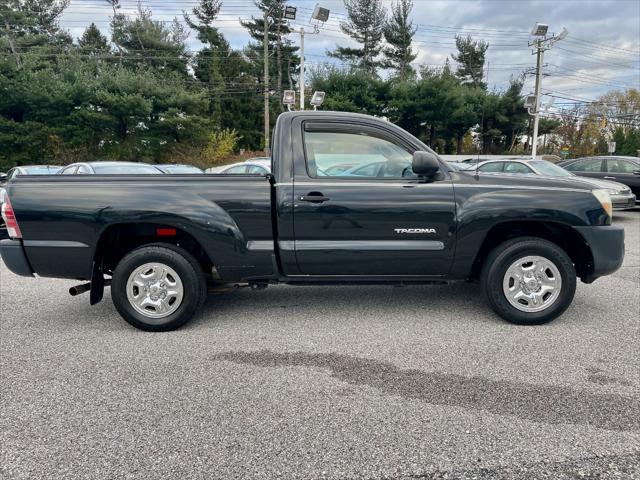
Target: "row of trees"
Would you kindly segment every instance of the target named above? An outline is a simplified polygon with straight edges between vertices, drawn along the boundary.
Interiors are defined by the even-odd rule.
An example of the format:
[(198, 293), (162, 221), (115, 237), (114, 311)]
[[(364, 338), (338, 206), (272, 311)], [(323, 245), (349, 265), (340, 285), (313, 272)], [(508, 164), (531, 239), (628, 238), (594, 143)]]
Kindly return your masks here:
[[(92, 23), (80, 38), (74, 39), (59, 26), (59, 20), (70, 0), (3, 0), (0, 9), (0, 168), (29, 163), (68, 163), (73, 161), (102, 158), (158, 162), (187, 162), (206, 166), (216, 163), (238, 148), (257, 150), (263, 146), (264, 34), (266, 19), (271, 119), (286, 108), (281, 102), (283, 89), (298, 89), (300, 56), (291, 39), (291, 29), (283, 19), (285, 0), (255, 0), (263, 15), (242, 22), (251, 40), (242, 48), (233, 48), (216, 26), (222, 5), (221, 0), (201, 0), (197, 6), (172, 23), (154, 20), (151, 11), (140, 5), (135, 16), (123, 15), (119, 0), (108, 0), (113, 9), (108, 38)], [(361, 112), (386, 117), (410, 131), (442, 153), (522, 151), (530, 120), (522, 105), (522, 77), (514, 78), (505, 91), (488, 91), (484, 79), (484, 60), (489, 44), (466, 37), (456, 37), (455, 69), (448, 63), (441, 69), (414, 68), (416, 54), (411, 47), (416, 28), (411, 21), (412, 0), (397, 0), (386, 13), (380, 0), (344, 0), (348, 18), (340, 27), (357, 42), (357, 48), (339, 46), (329, 54), (337, 63), (314, 69), (307, 80), (313, 89), (327, 92), (326, 109)], [(188, 35), (195, 35), (202, 46), (196, 53), (188, 52)]]

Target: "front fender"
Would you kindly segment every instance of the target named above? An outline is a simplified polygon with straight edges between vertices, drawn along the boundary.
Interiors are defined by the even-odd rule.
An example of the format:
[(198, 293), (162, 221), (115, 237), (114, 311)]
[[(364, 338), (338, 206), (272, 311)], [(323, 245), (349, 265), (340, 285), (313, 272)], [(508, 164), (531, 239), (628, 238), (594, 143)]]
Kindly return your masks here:
[(461, 186), (457, 185), (456, 190), (457, 218), (456, 241), (456, 253), (451, 275), (457, 278), (466, 278), (472, 270), (473, 264), (485, 241), (488, 232), (498, 225), (511, 222), (515, 224), (530, 223), (549, 223), (570, 228), (593, 225), (605, 225), (610, 223), (610, 219), (600, 204), (589, 190), (577, 190), (556, 188), (504, 187), (493, 187)]

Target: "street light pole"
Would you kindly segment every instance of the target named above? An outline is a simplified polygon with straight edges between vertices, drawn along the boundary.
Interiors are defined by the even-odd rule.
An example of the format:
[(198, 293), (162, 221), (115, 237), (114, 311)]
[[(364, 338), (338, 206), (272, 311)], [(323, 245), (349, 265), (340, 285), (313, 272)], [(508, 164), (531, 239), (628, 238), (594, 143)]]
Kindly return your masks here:
[[(300, 34), (300, 76), (299, 80), (300, 86), (300, 109), (301, 111), (305, 109), (305, 53), (304, 55), (305, 43), (304, 45), (306, 31), (303, 26), (299, 30), (293, 29), (289, 30)], [(329, 10), (318, 5), (316, 5), (311, 18), (319, 23), (323, 24), (329, 19)], [(288, 19), (293, 20), (295, 19), (295, 7), (288, 7), (290, 10)], [(318, 24), (314, 24), (314, 31), (309, 33), (313, 34), (318, 34), (319, 32)]]
[(541, 85), (542, 69), (544, 54), (544, 50), (542, 44), (542, 40), (536, 40), (537, 52), (536, 77), (535, 86), (535, 95), (534, 118), (534, 123), (532, 145), (532, 159), (535, 159), (537, 154), (537, 145), (539, 125), (540, 109), (540, 97)]

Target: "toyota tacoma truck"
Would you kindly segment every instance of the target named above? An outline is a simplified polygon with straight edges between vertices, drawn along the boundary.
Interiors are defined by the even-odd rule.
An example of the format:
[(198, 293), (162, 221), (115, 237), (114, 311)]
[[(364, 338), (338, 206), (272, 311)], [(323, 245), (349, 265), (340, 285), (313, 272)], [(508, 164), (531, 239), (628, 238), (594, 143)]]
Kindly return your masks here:
[(231, 285), (261, 288), (278, 283), (296, 285), (359, 284), (427, 284), (466, 281), (479, 282), (490, 306), (507, 321), (527, 325), (546, 323), (562, 314), (572, 302), (578, 278), (587, 284), (620, 268), (624, 253), (624, 229), (612, 224), (612, 204), (607, 192), (573, 177), (563, 178), (487, 175), (474, 171), (456, 171), (416, 138), (386, 120), (363, 115), (320, 111), (284, 113), (278, 118), (273, 135), (272, 172), (267, 175), (94, 175), (18, 177), (8, 183), (2, 209), (10, 238), (0, 243), (0, 253), (9, 269), (19, 275), (75, 279), (85, 282), (71, 292), (89, 291), (91, 305), (100, 301), (108, 284), (116, 309), (129, 324), (146, 331), (168, 331), (184, 325), (203, 303), (209, 290)]

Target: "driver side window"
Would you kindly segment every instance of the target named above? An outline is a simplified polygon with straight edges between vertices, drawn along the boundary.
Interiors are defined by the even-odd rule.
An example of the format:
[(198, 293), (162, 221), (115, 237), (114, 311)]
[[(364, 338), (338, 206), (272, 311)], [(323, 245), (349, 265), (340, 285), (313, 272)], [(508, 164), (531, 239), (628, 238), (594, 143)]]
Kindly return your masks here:
[(340, 177), (344, 179), (351, 178), (402, 178), (414, 176), (411, 169), (413, 154), (403, 147), (389, 140), (371, 135), (367, 130), (362, 132), (324, 131), (305, 131), (304, 136), (304, 143), (306, 154), (307, 169), (310, 177)]

